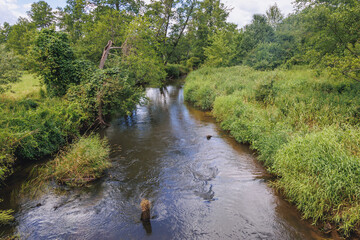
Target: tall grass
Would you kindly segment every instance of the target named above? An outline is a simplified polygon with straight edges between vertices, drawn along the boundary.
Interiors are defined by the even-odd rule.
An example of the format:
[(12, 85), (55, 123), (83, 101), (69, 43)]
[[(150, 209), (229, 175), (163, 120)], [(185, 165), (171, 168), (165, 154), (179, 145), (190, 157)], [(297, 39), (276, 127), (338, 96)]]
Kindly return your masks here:
[(83, 137), (73, 144), (66, 150), (62, 152), (52, 161), (46, 167), (48, 176), (54, 179), (58, 182), (69, 185), (81, 185), (99, 178), (110, 165), (109, 159), (110, 149), (108, 142), (104, 139), (100, 139), (99, 135), (92, 135), (88, 137)]
[(327, 222), (333, 222), (346, 236), (360, 224), (360, 147), (360, 83), (339, 79), (331, 79), (324, 72), (322, 75), (306, 69), (288, 70), (280, 70), (265, 72), (256, 71), (247, 67), (239, 66), (228, 68), (212, 69), (206, 68), (190, 73), (186, 81), (184, 91), (185, 99), (201, 109), (210, 110), (221, 124), (222, 128), (229, 131), (237, 141), (250, 144), (259, 154), (259, 158), (279, 179), (273, 184), (283, 191), (290, 201), (294, 202), (304, 214), (305, 218), (312, 218), (315, 223), (319, 220)]

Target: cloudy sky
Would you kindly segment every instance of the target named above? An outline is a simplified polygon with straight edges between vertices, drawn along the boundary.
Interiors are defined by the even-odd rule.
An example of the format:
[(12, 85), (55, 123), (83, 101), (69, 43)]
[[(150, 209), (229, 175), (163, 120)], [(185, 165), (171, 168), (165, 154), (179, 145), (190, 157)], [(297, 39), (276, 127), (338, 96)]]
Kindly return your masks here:
[[(244, 26), (250, 22), (253, 14), (258, 13), (264, 13), (268, 7), (276, 2), (283, 13), (286, 15), (292, 12), (293, 8), (291, 2), (294, 0), (222, 0), (225, 4), (227, 6), (233, 9), (230, 14), (229, 21), (235, 23), (240, 27)], [(31, 4), (35, 0), (0, 0), (0, 24), (7, 22), (14, 24), (19, 16), (26, 17), (26, 13), (30, 8)], [(66, 4), (66, 0), (44, 0), (47, 2), (55, 9), (57, 7), (64, 7)]]

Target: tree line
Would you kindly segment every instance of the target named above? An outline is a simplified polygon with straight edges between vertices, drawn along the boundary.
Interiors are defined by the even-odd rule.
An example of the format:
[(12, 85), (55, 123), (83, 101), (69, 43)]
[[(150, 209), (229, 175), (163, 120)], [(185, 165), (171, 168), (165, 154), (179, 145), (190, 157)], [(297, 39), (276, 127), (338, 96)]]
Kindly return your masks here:
[(172, 0), (152, 1), (147, 4), (141, 0), (69, 0), (64, 8), (52, 9), (48, 3), (41, 1), (32, 4), (27, 18), (20, 17), (15, 25), (4, 23), (0, 30), (0, 44), (4, 45), (3, 51), (12, 51), (21, 61), (24, 68), (35, 69), (32, 50), (42, 29), (50, 28), (58, 32), (65, 33), (76, 58), (86, 60), (98, 66), (104, 45), (110, 40), (120, 48), (112, 51), (108, 65), (116, 65), (130, 70), (133, 78), (140, 84), (157, 83), (163, 82), (166, 76), (187, 72), (204, 65), (216, 67), (223, 67), (244, 64), (259, 70), (275, 69), (280, 66), (289, 68), (294, 65), (307, 65), (311, 67), (328, 68), (335, 75), (360, 80), (359, 72), (360, 4), (358, 0), (298, 0), (294, 2), (294, 12), (285, 17), (277, 5), (270, 6), (265, 14), (255, 14), (249, 24), (240, 29), (234, 24), (226, 21), (231, 10), (218, 0)]

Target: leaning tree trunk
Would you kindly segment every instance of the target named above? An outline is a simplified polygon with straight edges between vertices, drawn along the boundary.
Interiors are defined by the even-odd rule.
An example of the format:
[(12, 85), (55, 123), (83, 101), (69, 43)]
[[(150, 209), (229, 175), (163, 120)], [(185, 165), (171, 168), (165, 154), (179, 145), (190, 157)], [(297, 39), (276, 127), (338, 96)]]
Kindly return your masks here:
[[(98, 112), (98, 116), (97, 119), (100, 125), (110, 126), (109, 125), (109, 124), (105, 122), (103, 114), (103, 102), (104, 88), (106, 85), (106, 83), (103, 83), (103, 85), (101, 89), (99, 91), (97, 95)], [(112, 47), (113, 42), (110, 40), (109, 40), (103, 51), (103, 53), (100, 62), (99, 68), (102, 69), (103, 69), (106, 61), (111, 49), (118, 49), (122, 47)]]

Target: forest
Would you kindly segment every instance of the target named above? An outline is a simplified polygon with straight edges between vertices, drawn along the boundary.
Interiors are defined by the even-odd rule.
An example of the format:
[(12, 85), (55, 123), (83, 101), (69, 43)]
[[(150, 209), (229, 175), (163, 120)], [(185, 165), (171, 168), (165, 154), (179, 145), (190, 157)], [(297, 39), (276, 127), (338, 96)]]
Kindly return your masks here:
[[(112, 115), (131, 115), (136, 106), (144, 100), (144, 87), (163, 87), (173, 80), (186, 75), (184, 91), (185, 99), (198, 108), (212, 113), (223, 129), (227, 131), (240, 143), (249, 143), (258, 154), (258, 158), (276, 178), (271, 185), (279, 191), (315, 224), (329, 223), (345, 237), (358, 233), (360, 223), (360, 2), (356, 0), (297, 0), (293, 2), (294, 12), (285, 16), (276, 4), (269, 6), (267, 12), (255, 14), (250, 23), (242, 28), (227, 20), (231, 9), (219, 0), (103, 0), (67, 0), (66, 7), (53, 9), (46, 1), (33, 2), (26, 17), (20, 17), (14, 25), (0, 22), (0, 188), (19, 166), (49, 158), (71, 142), (70, 148), (54, 160), (68, 159), (83, 148), (95, 146), (90, 156), (99, 156), (91, 163), (99, 167), (99, 173), (93, 173), (79, 166), (74, 175), (66, 175), (52, 165), (40, 174), (74, 185), (82, 185), (88, 180), (100, 177), (103, 170), (110, 165), (106, 161), (110, 149), (105, 141), (96, 136), (82, 137), (86, 133), (108, 125)], [(12, 210), (4, 209), (0, 211), (0, 224), (13, 221)], [(104, 48), (111, 41), (108, 58), (101, 64)]]

